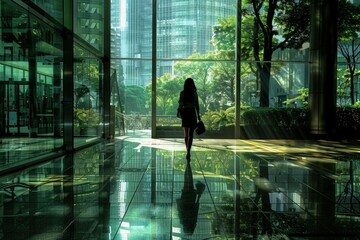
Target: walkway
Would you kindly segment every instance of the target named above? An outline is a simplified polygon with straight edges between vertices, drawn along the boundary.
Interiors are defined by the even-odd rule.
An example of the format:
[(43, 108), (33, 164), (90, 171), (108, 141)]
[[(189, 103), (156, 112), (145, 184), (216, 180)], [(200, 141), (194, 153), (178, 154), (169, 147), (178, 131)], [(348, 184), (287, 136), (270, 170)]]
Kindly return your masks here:
[(134, 136), (122, 138), (110, 143), (98, 145), (68, 156), (1, 178), (0, 239), (156, 239), (270, 239), (320, 239), (359, 239), (360, 229), (359, 181), (360, 177), (360, 149), (358, 143), (315, 141), (311, 142), (270, 140), (195, 140), (191, 161), (186, 162), (183, 139), (162, 139), (138, 138)]

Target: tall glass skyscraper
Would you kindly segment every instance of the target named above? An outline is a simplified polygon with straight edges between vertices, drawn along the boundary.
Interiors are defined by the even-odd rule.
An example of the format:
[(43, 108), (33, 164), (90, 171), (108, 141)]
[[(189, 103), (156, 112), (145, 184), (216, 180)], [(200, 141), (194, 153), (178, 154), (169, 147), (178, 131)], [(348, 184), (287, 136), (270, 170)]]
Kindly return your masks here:
[[(210, 42), (213, 34), (213, 26), (217, 24), (217, 19), (235, 14), (234, 0), (193, 0), (189, 1), (179, 0), (158, 0), (156, 29), (157, 39), (157, 59), (166, 61), (159, 62), (157, 65), (157, 76), (172, 72), (174, 61), (188, 57), (194, 53), (204, 53), (214, 48)], [(121, 0), (120, 11), (126, 15), (122, 17), (122, 38), (121, 55), (124, 60), (125, 80), (125, 85), (145, 85), (150, 82), (151, 78), (152, 38), (152, 1), (146, 0)], [(136, 60), (144, 60), (139, 62)]]

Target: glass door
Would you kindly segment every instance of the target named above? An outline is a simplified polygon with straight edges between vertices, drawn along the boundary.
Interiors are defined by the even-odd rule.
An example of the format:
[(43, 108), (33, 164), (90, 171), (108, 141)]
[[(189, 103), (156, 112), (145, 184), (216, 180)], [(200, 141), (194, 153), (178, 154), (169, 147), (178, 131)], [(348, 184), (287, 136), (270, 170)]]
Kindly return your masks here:
[(26, 81), (14, 81), (11, 79), (8, 81), (1, 81), (0, 84), (0, 112), (3, 117), (1, 121), (0, 128), (0, 133), (7, 135), (15, 135), (19, 136), (23, 135), (27, 135), (29, 130), (29, 96), (28, 85)]

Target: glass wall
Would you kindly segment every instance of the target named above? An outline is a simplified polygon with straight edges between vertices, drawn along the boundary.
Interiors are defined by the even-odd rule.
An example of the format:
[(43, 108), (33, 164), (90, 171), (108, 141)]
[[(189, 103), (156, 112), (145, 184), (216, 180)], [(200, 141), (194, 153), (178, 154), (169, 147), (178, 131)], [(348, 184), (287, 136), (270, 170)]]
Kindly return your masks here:
[(43, 10), (45, 14), (49, 14), (45, 17), (50, 18), (48, 17), (56, 19), (59, 23), (63, 23), (63, 1), (44, 0), (31, 0), (33, 3)]
[[(270, 3), (262, 1), (253, 4), (235, 0), (223, 1), (188, 1), (178, 0), (172, 1), (158, 0), (156, 6), (152, 6), (150, 1), (135, 1), (123, 0), (111, 5), (120, 9), (113, 24), (113, 30), (119, 33), (120, 45), (116, 59), (122, 60), (124, 87), (144, 86), (149, 88), (156, 80), (156, 90), (146, 97), (156, 99), (156, 116), (151, 120), (156, 121), (155, 136), (162, 137), (171, 131), (176, 136), (181, 136), (180, 121), (175, 117), (178, 94), (182, 87), (181, 81), (188, 77), (194, 78), (199, 90), (203, 119), (208, 127), (206, 136), (233, 137), (224, 133), (233, 132), (236, 120), (236, 106), (240, 106), (240, 126), (243, 136), (252, 138), (260, 136), (250, 135), (245, 123), (254, 123), (267, 126), (270, 131), (261, 131), (268, 137), (296, 137), (279, 135), (271, 130), (284, 127), (289, 129), (300, 128), (309, 124), (309, 88), (310, 76), (309, 72), (310, 60), (310, 1), (306, 0), (299, 1)], [(358, 59), (357, 49), (358, 25), (348, 25), (359, 17), (358, 1), (341, 1), (339, 20), (339, 71), (338, 104), (342, 106), (347, 97), (348, 106), (356, 106), (357, 98), (357, 76), (356, 63)], [(235, 102), (236, 86), (240, 86), (240, 103)], [(131, 102), (124, 102), (124, 109), (135, 109)], [(152, 22), (152, 10), (156, 10), (156, 23)], [(236, 16), (236, 7), (242, 8), (241, 16)], [(152, 52), (152, 41), (156, 41), (156, 53)], [(235, 69), (238, 62), (239, 69)]]
[(86, 1), (78, 0), (73, 1), (74, 13), (74, 33), (88, 43), (93, 47), (98, 50), (103, 51), (103, 47), (104, 23), (103, 19), (104, 19), (104, 0), (88, 0)]
[(104, 1), (87, 1), (77, 0), (72, 2), (74, 11), (73, 22), (75, 42), (74, 47), (74, 74), (73, 78), (74, 84), (74, 148), (97, 140), (104, 134), (103, 103), (103, 88), (104, 74), (103, 63), (101, 59), (104, 53)]
[[(310, 18), (309, 1), (305, 0), (274, 5), (258, 2), (258, 6), (233, 0), (175, 1), (158, 0), (155, 7), (152, 0), (120, 0), (111, 2), (111, 103), (115, 108), (117, 132), (123, 134), (149, 134), (151, 130), (156, 131), (155, 136), (181, 136), (180, 119), (176, 118), (177, 101), (185, 79), (189, 77), (194, 78), (200, 97), (200, 112), (208, 130), (205, 137), (219, 138), (232, 136), (238, 119), (236, 106), (240, 106), (240, 126), (247, 135), (254, 129), (244, 129), (253, 123), (266, 125), (271, 130), (285, 126), (289, 128), (303, 124), (308, 116), (309, 76)], [(66, 35), (63, 31), (64, 15), (63, 5), (49, 0), (30, 0), (26, 9), (13, 1), (0, 0), (1, 5), (0, 50), (0, 133), (2, 137), (18, 136), (34, 140), (47, 140), (46, 152), (63, 147), (63, 116), (71, 116), (63, 112), (63, 40)], [(104, 1), (78, 1), (70, 1), (74, 7), (73, 24), (75, 37), (74, 56), (73, 102), (74, 132), (76, 146), (96, 140), (102, 136), (103, 110), (102, 106), (104, 81), (103, 59), (104, 51)], [(358, 37), (359, 27), (356, 23), (360, 12), (357, 1), (341, 2), (339, 22), (337, 104), (341, 107), (357, 108), (359, 97), (358, 69)], [(242, 7), (241, 16), (236, 16), (236, 7)], [(240, 100), (236, 100), (238, 86), (240, 86)], [(266, 17), (272, 24), (267, 27)], [(274, 12), (274, 16), (268, 14)]]
[(46, 154), (63, 145), (62, 132), (62, 111), (61, 107), (62, 97), (61, 93), (62, 85), (62, 37), (60, 31), (55, 27), (53, 22), (38, 18), (29, 10), (24, 9), (10, 1), (0, 0), (0, 37), (0, 113), (1, 117), (0, 124), (0, 142), (4, 144), (10, 143), (13, 137), (21, 137), (21, 141), (17, 141), (17, 151), (9, 151), (7, 157), (10, 161), (19, 162), (26, 160), (30, 157)]
[[(116, 42), (112, 43), (113, 52), (112, 61), (120, 59), (122, 64), (125, 93), (125, 99), (124, 103), (125, 115), (128, 119), (135, 114), (142, 116), (144, 112), (148, 114), (152, 107), (152, 94), (156, 94), (156, 124), (157, 128), (152, 130), (157, 132), (158, 137), (169, 134), (168, 128), (176, 127), (181, 132), (179, 119), (175, 118), (179, 93), (183, 86), (183, 82), (187, 76), (192, 76), (198, 85), (202, 99), (202, 115), (208, 111), (225, 110), (229, 107), (234, 106), (234, 98), (231, 103), (226, 99), (222, 99), (220, 103), (207, 110), (207, 106), (211, 104), (211, 96), (205, 97), (206, 93), (212, 92), (214, 86), (213, 82), (221, 82), (225, 77), (228, 90), (233, 92), (234, 76), (235, 72), (234, 67), (235, 53), (233, 45), (231, 53), (217, 52), (216, 42), (212, 42), (213, 27), (219, 23), (218, 18), (236, 15), (235, 0), (220, 1), (185, 1), (181, 0), (169, 1), (161, 0), (157, 2), (157, 6), (152, 6), (152, 0), (140, 1), (121, 0), (112, 3), (112, 29), (114, 37), (119, 33), (121, 43), (117, 51)], [(232, 70), (213, 80), (213, 74), (222, 68), (230, 66)], [(156, 53), (152, 53), (153, 33), (156, 32)], [(156, 76), (153, 76), (153, 64), (152, 59), (156, 54)], [(156, 78), (156, 93), (152, 92), (152, 80)], [(142, 128), (151, 126), (150, 121), (145, 124), (141, 123), (135, 124)], [(153, 23), (153, 8), (156, 8), (156, 23)], [(235, 43), (235, 34), (231, 40), (230, 46)], [(186, 68), (193, 65), (196, 70)], [(129, 125), (124, 128), (131, 129), (133, 125)], [(192, 70), (197, 71), (193, 77)], [(135, 98), (137, 103), (133, 104)]]
[(359, 34), (360, 30), (359, 22), (360, 16), (360, 2), (355, 0), (351, 1), (341, 2), (339, 8), (339, 15), (340, 15), (338, 31), (338, 54), (337, 77), (337, 105), (343, 107), (349, 107), (349, 106), (358, 108), (360, 105), (359, 91), (360, 91), (359, 79), (360, 45), (360, 38)]
[(135, 0), (131, 1), (125, 0), (111, 1), (111, 29), (112, 33), (111, 46), (112, 51), (111, 60), (111, 67), (116, 70), (119, 87), (121, 106), (116, 112), (117, 120), (124, 124), (124, 133), (129, 135), (138, 134), (143, 134), (150, 135), (151, 121), (151, 106), (152, 58), (152, 0)]
[(74, 127), (75, 147), (91, 141), (95, 140), (101, 136), (103, 132), (102, 124), (103, 120), (101, 116), (102, 103), (100, 100), (100, 75), (103, 71), (101, 62), (98, 58), (83, 48), (76, 44), (74, 54), (74, 108)]
[(156, 65), (157, 69), (156, 84), (156, 137), (176, 136), (182, 137), (181, 120), (175, 117), (177, 110), (180, 91), (182, 91), (185, 79), (189, 77), (194, 79), (198, 91), (200, 110), (200, 114), (207, 127), (207, 133), (210, 137), (212, 132), (219, 134), (220, 131), (224, 132), (227, 126), (234, 126), (235, 88), (235, 53), (234, 49), (235, 39), (234, 31), (229, 32), (227, 49), (220, 46), (214, 37), (216, 33), (215, 29), (219, 29), (221, 25), (221, 19), (236, 15), (235, 0), (221, 1), (158, 1), (157, 12), (157, 50), (156, 55), (158, 60)]
[[(93, 142), (104, 136), (104, 115), (105, 109), (103, 105), (104, 98), (108, 98), (110, 94), (103, 94), (104, 86), (112, 93), (111, 105), (119, 106), (120, 96), (119, 91), (120, 87), (116, 75), (116, 69), (111, 74), (113, 82), (109, 85), (104, 84), (105, 79), (103, 66), (104, 44), (104, 7), (101, 1), (69, 1), (72, 5), (67, 5), (60, 1), (55, 3), (47, 0), (28, 2), (26, 8), (24, 3), (18, 5), (16, 1), (0, 0), (0, 116), (0, 143), (5, 144), (4, 163), (20, 163), (40, 156), (45, 157), (63, 150), (76, 148)], [(73, 73), (70, 78), (66, 78), (67, 86), (63, 84), (65, 63), (73, 63), (68, 71)], [(74, 15), (64, 18), (64, 6), (74, 9)], [(73, 24), (74, 32), (64, 28), (64, 21), (69, 29)], [(69, 54), (63, 58), (71, 47), (75, 55)], [(64, 128), (64, 119), (67, 119), (68, 126)], [(67, 46), (63, 46), (65, 38)], [(117, 88), (114, 92), (111, 87)]]

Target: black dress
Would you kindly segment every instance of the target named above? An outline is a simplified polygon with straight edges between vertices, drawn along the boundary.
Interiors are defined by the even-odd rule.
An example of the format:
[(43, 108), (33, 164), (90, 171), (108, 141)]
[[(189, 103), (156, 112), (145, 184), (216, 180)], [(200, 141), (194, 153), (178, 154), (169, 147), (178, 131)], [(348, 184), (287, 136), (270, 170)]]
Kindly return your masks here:
[(192, 101), (186, 101), (186, 99), (184, 99), (184, 93), (183, 90), (180, 94), (179, 101), (179, 106), (181, 110), (182, 127), (188, 127), (194, 129), (196, 128), (197, 124), (198, 115), (199, 109), (198, 96), (196, 92), (194, 92), (194, 97)]

